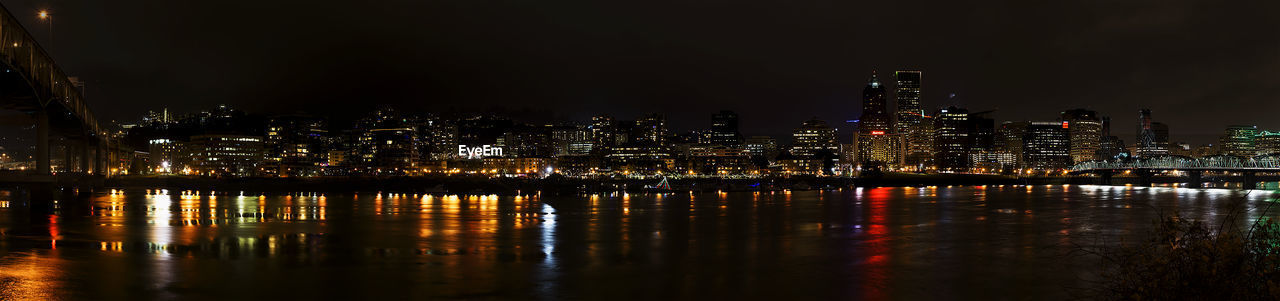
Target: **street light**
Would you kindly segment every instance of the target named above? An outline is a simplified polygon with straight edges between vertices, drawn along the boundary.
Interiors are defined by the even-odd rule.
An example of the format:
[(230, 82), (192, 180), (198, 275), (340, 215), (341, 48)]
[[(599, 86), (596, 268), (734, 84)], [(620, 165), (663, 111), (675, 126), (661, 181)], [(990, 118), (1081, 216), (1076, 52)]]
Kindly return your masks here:
[[(48, 10), (39, 10), (38, 15), (39, 19), (47, 21), (49, 39), (48, 47), (46, 47), (47, 51), (52, 52), (53, 38), (54, 37), (53, 32), (52, 25), (53, 21), (53, 17)], [(50, 52), (50, 56), (52, 55)]]

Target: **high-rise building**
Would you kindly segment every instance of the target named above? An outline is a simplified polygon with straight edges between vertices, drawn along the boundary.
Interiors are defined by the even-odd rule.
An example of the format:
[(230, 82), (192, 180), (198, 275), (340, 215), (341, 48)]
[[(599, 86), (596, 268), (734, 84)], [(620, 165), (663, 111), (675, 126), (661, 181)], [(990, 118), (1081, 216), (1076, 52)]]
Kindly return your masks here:
[(742, 144), (742, 136), (739, 131), (739, 123), (738, 115), (732, 111), (725, 110), (712, 115), (711, 136), (711, 144), (718, 145), (738, 145)]
[(903, 137), (904, 143), (904, 161), (906, 166), (919, 166), (928, 162), (932, 156), (933, 121), (926, 116), (921, 103), (921, 93), (922, 71), (896, 71), (895, 76), (896, 81), (895, 94), (897, 109), (896, 133)]
[(902, 163), (902, 137), (897, 135), (888, 110), (885, 95), (885, 89), (878, 80), (874, 72), (863, 92), (862, 114), (858, 124), (859, 128), (855, 134), (856, 156), (859, 164), (866, 168), (873, 166), (896, 166)]
[(998, 131), (999, 140), (1005, 152), (1015, 155), (1016, 159), (1015, 167), (1019, 168), (1025, 168), (1023, 157), (1024, 149), (1024, 140), (1030, 123), (1026, 121), (1004, 121), (1001, 125)]
[(1244, 125), (1232, 125), (1227, 128), (1220, 140), (1221, 150), (1222, 154), (1244, 157), (1251, 157), (1257, 155), (1256, 139), (1259, 133), (1256, 126)]
[(1071, 156), (1074, 163), (1096, 160), (1102, 139), (1102, 122), (1095, 111), (1083, 109), (1074, 109), (1065, 111), (1061, 113), (1061, 120), (1064, 126), (1067, 126), (1071, 141)]
[(940, 110), (934, 115), (935, 121), (934, 153), (933, 157), (938, 170), (947, 171), (967, 171), (970, 166), (970, 132), (971, 128), (968, 110), (952, 106)]
[(825, 121), (814, 119), (803, 123), (801, 127), (797, 128), (793, 131), (793, 144), (790, 151), (791, 155), (798, 157), (814, 157), (824, 153), (828, 153), (833, 156), (838, 155), (840, 145), (838, 141), (837, 130), (827, 125)]
[(1127, 154), (1125, 143), (1119, 137), (1112, 135), (1111, 128), (1111, 121), (1110, 117), (1101, 117), (1101, 133), (1096, 158), (1100, 160), (1109, 160), (1121, 155), (1122, 154)]
[(885, 89), (879, 81), (874, 71), (872, 76), (863, 90), (862, 109), (862, 114), (859, 120), (859, 133), (870, 134), (874, 132), (878, 132), (886, 134), (894, 132), (887, 105), (885, 94)]
[(1043, 170), (1051, 170), (1071, 167), (1072, 163), (1070, 152), (1070, 138), (1068, 127), (1061, 122), (1032, 122), (1027, 126), (1025, 135), (1023, 140), (1024, 144), (1023, 151), (1024, 162), (1028, 168)]
[(1168, 127), (1156, 122), (1152, 122), (1151, 111), (1148, 109), (1141, 109), (1138, 121), (1137, 134), (1136, 155), (1140, 157), (1146, 157), (1164, 155), (1168, 154)]

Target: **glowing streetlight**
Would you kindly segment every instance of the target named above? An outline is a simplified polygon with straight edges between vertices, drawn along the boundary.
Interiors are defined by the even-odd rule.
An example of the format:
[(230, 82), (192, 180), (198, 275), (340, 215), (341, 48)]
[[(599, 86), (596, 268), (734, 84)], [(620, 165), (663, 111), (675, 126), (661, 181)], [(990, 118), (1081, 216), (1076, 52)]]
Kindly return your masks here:
[(47, 10), (40, 10), (38, 14), (39, 18), (43, 20), (43, 19), (47, 19), (49, 18), (49, 14)]

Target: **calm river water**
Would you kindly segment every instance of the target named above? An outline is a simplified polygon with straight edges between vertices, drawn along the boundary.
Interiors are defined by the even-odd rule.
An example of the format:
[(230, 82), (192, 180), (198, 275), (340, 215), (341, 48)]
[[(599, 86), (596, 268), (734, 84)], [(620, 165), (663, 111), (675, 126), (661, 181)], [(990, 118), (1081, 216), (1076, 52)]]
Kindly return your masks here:
[(655, 194), (618, 194), (573, 197), (300, 193), (270, 196), (225, 193), (133, 190), (60, 201), (52, 212), (32, 213), (23, 193), (0, 191), (0, 299), (363, 299), (689, 299), (693, 298), (736, 299), (1064, 299), (1091, 274), (1097, 261), (1067, 254), (1073, 246), (1141, 237), (1160, 210), (1213, 221), (1238, 208), (1254, 220), (1276, 195), (1270, 191), (1044, 185), (916, 188), (876, 188), (765, 193)]

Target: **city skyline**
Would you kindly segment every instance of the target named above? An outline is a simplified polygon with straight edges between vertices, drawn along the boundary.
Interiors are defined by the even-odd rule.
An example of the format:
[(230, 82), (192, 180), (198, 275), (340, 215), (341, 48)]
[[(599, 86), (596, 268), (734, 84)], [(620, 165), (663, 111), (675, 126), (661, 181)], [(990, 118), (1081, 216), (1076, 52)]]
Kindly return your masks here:
[[(690, 15), (665, 19), (641, 18), (671, 4), (649, 3), (622, 12), (601, 4), (571, 10), (553, 2), (540, 14), (511, 14), (512, 3), (447, 5), (415, 2), (382, 2), (361, 7), (320, 3), (303, 8), (274, 4), (210, 6), (149, 16), (138, 2), (45, 4), (32, 2), (4, 1), (24, 23), (42, 41), (47, 31), (34, 12), (49, 8), (58, 19), (55, 55), (68, 72), (85, 80), (91, 108), (108, 119), (124, 119), (134, 112), (165, 105), (184, 112), (219, 102), (257, 112), (292, 113), (301, 105), (312, 105), (316, 114), (337, 115), (355, 103), (384, 102), (411, 110), (453, 109), (471, 111), (507, 107), (556, 120), (581, 120), (597, 113), (620, 115), (641, 109), (668, 115), (677, 129), (700, 125), (701, 112), (730, 109), (747, 119), (804, 120), (815, 116), (834, 123), (861, 115), (856, 101), (868, 70), (927, 70), (921, 103), (926, 109), (956, 105), (977, 110), (996, 109), (993, 118), (1013, 121), (1017, 116), (1050, 115), (1064, 108), (1088, 108), (1115, 117), (1116, 128), (1133, 128), (1134, 119), (1121, 116), (1139, 108), (1152, 108), (1182, 139), (1196, 144), (1212, 142), (1234, 119), (1253, 120), (1266, 129), (1280, 126), (1261, 112), (1277, 110), (1271, 83), (1280, 76), (1270, 55), (1280, 49), (1276, 42), (1256, 43), (1255, 36), (1274, 36), (1276, 29), (1261, 12), (1274, 11), (1274, 3), (1254, 2), (1229, 7), (1188, 2), (1166, 3), (1155, 12), (1134, 9), (1129, 3), (1105, 7), (1063, 7), (1054, 3), (1027, 4), (1032, 11), (1054, 12), (1050, 18), (1000, 12), (998, 4), (913, 3), (942, 9), (911, 10), (898, 4), (837, 4), (831, 8), (792, 7), (802, 19), (769, 10), (749, 8), (708, 17), (697, 12), (721, 11), (713, 4), (687, 4)], [(790, 131), (787, 124), (744, 123), (743, 131), (780, 136)], [(776, 31), (751, 22), (763, 15), (789, 21)], [(343, 49), (344, 55), (311, 61), (331, 49)], [(779, 35), (804, 27), (820, 28), (804, 35)], [(870, 11), (858, 18), (843, 18), (851, 11)], [(1213, 41), (1212, 50), (1187, 39)], [(1196, 111), (1184, 109), (1206, 103), (1215, 104)], [(899, 20), (913, 21), (900, 26), (881, 26)], [(893, 46), (864, 47), (867, 42)], [(779, 108), (776, 104), (793, 104), (797, 108)], [(218, 17), (235, 14), (235, 22)], [(856, 39), (865, 34), (882, 39)], [(721, 38), (698, 39), (713, 33)]]

